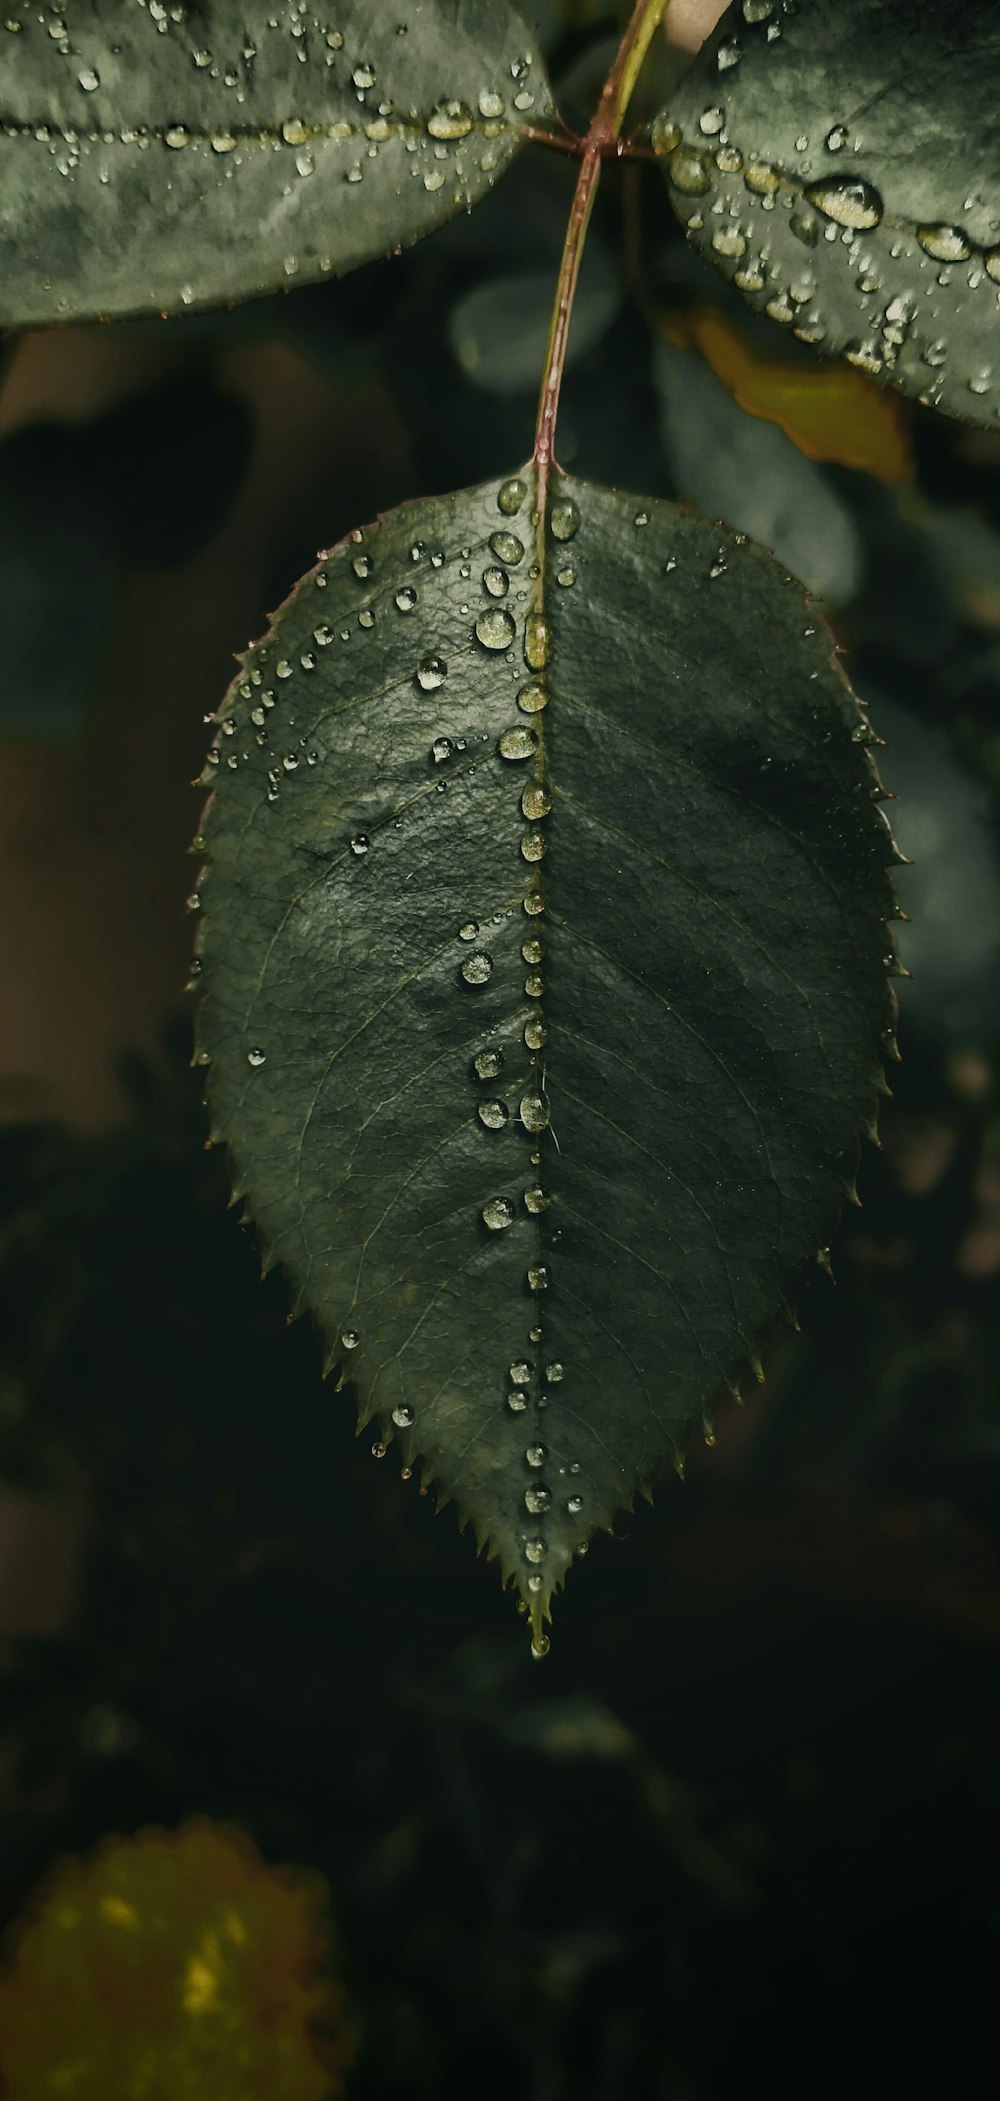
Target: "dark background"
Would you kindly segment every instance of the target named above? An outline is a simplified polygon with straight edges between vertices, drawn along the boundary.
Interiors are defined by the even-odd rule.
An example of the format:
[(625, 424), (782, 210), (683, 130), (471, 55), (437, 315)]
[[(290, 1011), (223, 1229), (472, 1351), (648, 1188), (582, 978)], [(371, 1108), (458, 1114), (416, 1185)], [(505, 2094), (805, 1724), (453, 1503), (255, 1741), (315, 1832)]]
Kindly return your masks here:
[[(348, 2090), (359, 2100), (518, 2092), (526, 2100), (815, 2101), (877, 2086), (978, 2094), (993, 2033), (1000, 1911), (997, 1661), (1000, 1648), (1000, 1124), (996, 1079), (1000, 1039), (1000, 440), (903, 407), (905, 467), (893, 480), (843, 465), (852, 399), (837, 409), (822, 465), (752, 416), (769, 449), (716, 508), (771, 507), (778, 553), (782, 517), (820, 519), (807, 559), (879, 734), (906, 869), (899, 1068), (832, 1259), (768, 1354), (768, 1383), (720, 1412), (717, 1441), (593, 1552), (558, 1604), (551, 1656), (535, 1664), (511, 1602), (455, 1524), (354, 1437), (350, 1399), (323, 1385), (309, 1324), (289, 1327), (282, 1279), (260, 1284), (252, 1231), (227, 1209), (225, 1164), (206, 1144), (184, 1003), (197, 773), (233, 658), (321, 546), (398, 501), (511, 470), (530, 451), (533, 343), (507, 278), (554, 274), (573, 171), (538, 151), (475, 213), (398, 260), (226, 315), (31, 336), (0, 351), (0, 604), (7, 680), (0, 706), (3, 1027), (0, 1152), (0, 1876), (9, 1920), (59, 1855), (196, 1812), (242, 1824), (269, 1860), (303, 1862), (327, 1878), (358, 2046)], [(600, 201), (560, 434), (563, 464), (645, 494), (698, 498), (698, 444), (717, 476), (720, 427), (692, 393), (681, 469), (666, 404), (685, 376), (661, 344), (700, 303), (718, 307), (754, 357), (824, 369), (772, 325), (751, 323), (672, 229), (656, 169), (610, 170)], [(606, 22), (579, 7), (550, 27), (566, 115), (600, 69)], [(499, 278), (505, 356), (490, 361), (498, 320), (470, 297)]]

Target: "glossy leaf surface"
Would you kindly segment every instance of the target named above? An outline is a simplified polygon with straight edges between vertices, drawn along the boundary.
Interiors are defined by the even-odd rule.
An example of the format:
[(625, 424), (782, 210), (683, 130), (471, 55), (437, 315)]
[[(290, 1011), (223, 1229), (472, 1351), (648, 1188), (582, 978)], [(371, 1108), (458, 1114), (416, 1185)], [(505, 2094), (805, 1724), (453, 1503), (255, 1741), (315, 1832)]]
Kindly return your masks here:
[(1000, 142), (995, 118), (1000, 89), (1000, 20), (992, 0), (956, 7), (948, 0), (804, 0), (792, 9), (770, 0), (738, 0), (727, 11), (653, 131), (675, 210), (695, 242), (759, 309), (823, 352), (842, 354), (863, 370), (952, 415), (994, 428), (1000, 423)]
[(874, 1118), (882, 1039), (891, 1026), (889, 834), (876, 804), (867, 728), (802, 593), (763, 552), (677, 510), (557, 477), (542, 534), (532, 468), (509, 482), (406, 506), (334, 550), (299, 586), (231, 689), (208, 774), (216, 791), (205, 818), (200, 1042), (215, 1115), (269, 1262), (284, 1261), (368, 1419), (457, 1504), (528, 1601), (537, 1635), (553, 1591), (595, 1527), (608, 1527), (741, 1372), (852, 1178), (859, 1134)]
[(16, 0), (0, 34), (0, 325), (18, 325), (220, 303), (341, 272), (419, 238), (486, 193), (517, 149), (523, 128), (548, 113), (551, 99), (537, 50), (521, 16), (502, 0), (402, 0), (390, 9), (348, 0), (334, 10), (272, 7), (255, 0), (238, 13), (213, 0), (193, 11), (135, 4), (112, 9), (84, 0), (53, 21), (23, 0)]

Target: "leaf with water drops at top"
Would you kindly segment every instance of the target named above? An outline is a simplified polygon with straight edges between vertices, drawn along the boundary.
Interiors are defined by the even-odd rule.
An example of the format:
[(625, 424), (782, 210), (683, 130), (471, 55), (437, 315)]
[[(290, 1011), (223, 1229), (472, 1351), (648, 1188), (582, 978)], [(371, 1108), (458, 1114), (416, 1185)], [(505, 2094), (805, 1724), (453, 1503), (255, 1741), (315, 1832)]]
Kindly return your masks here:
[(88, 0), (53, 13), (13, 0), (0, 29), (0, 325), (10, 326), (228, 302), (346, 270), (418, 238), (485, 195), (517, 150), (525, 128), (550, 114), (550, 92), (533, 38), (508, 0), (401, 0), (389, 10), (362, 0), (340, 0), (336, 8), (273, 8), (255, 0), (238, 12), (212, 0), (192, 11), (157, 3), (108, 9)]
[(733, 280), (752, 305), (824, 352), (843, 355), (859, 368), (948, 413), (991, 428), (1000, 425), (1000, 136), (995, 119), (1000, 90), (1000, 17), (993, 0), (928, 0), (917, 8), (907, 0), (734, 0), (653, 130), (674, 208), (694, 243)]
[(823, 1242), (872, 1117), (892, 1024), (889, 841), (863, 719), (802, 592), (762, 551), (678, 510), (559, 477), (541, 530), (534, 468), (506, 482), (406, 506), (336, 548), (298, 587), (230, 689), (206, 777), (216, 789), (203, 826), (199, 1055), (210, 1070), (214, 1136), (225, 1139), (268, 1265), (281, 1260), (324, 1334), (328, 1363), (356, 1385), (362, 1418), (452, 1498), (528, 1603), (538, 1645), (552, 1594), (596, 1527), (608, 1527), (744, 1368), (798, 1270)]

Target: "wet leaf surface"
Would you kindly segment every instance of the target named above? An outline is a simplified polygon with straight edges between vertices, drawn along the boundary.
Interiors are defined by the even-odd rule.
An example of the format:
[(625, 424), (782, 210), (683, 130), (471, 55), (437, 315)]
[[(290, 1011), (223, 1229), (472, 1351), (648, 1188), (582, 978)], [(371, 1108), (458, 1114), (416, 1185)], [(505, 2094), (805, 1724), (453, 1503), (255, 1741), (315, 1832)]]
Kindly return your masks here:
[(549, 91), (537, 50), (523, 20), (504, 0), (404, 0), (389, 12), (348, 0), (332, 14), (279, 14), (256, 0), (237, 17), (215, 0), (191, 15), (142, 5), (109, 13), (93, 0), (77, 0), (70, 18), (46, 18), (19, 0), (0, 29), (0, 325), (21, 325), (222, 303), (336, 274), (417, 239), (485, 195), (518, 148), (523, 128), (549, 113)]
[(995, 115), (1000, 86), (1000, 21), (992, 4), (953, 5), (941, 0), (917, 8), (898, 0), (807, 0), (792, 10), (773, 0), (737, 0), (726, 12), (653, 130), (674, 208), (695, 243), (762, 312), (823, 352), (843, 355), (860, 369), (947, 413), (994, 429), (1000, 422), (1000, 151)]

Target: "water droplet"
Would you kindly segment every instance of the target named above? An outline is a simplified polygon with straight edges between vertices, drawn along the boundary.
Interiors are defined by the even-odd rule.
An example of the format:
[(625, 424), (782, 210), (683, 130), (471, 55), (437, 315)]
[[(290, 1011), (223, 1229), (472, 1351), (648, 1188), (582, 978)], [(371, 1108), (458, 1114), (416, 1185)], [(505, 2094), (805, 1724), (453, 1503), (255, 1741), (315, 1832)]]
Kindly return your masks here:
[(525, 624), (524, 655), (529, 668), (536, 670), (543, 670), (548, 663), (551, 647), (551, 631), (547, 620), (541, 615), (530, 615)]
[(525, 1542), (525, 1554), (528, 1561), (534, 1564), (538, 1564), (544, 1559), (547, 1549), (545, 1539), (537, 1538)]
[(809, 201), (829, 219), (842, 226), (856, 230), (867, 230), (881, 223), (884, 209), (881, 195), (873, 185), (861, 179), (837, 183), (821, 181), (807, 187), (805, 194)]
[(484, 1080), (496, 1077), (503, 1065), (504, 1059), (502, 1050), (490, 1047), (477, 1054), (473, 1062), (474, 1071), (477, 1077)]
[(340, 1340), (343, 1348), (347, 1350), (354, 1350), (360, 1345), (360, 1333), (352, 1328), (342, 1332)]
[(374, 1459), (378, 1460), (382, 1460), (386, 1457), (387, 1448), (385, 1444), (380, 1441), (374, 1441), (371, 1447), (371, 1454)]
[(545, 1486), (539, 1485), (527, 1488), (524, 1493), (524, 1503), (529, 1514), (543, 1514), (551, 1508), (551, 1493)]
[(376, 84), (376, 71), (369, 62), (361, 62), (355, 68), (351, 76), (354, 87), (361, 91), (369, 89)]
[(520, 849), (523, 858), (530, 863), (537, 863), (544, 857), (548, 849), (548, 842), (544, 834), (539, 829), (532, 829), (521, 836)]
[(522, 942), (521, 954), (524, 961), (530, 963), (540, 963), (543, 956), (543, 945), (540, 939), (533, 938)]
[(531, 1265), (526, 1274), (528, 1286), (533, 1292), (548, 1289), (549, 1275), (546, 1265)]
[(403, 586), (395, 593), (394, 602), (397, 609), (402, 613), (411, 613), (417, 603), (417, 592), (412, 586)]
[(548, 1382), (553, 1384), (562, 1382), (565, 1375), (565, 1366), (558, 1360), (548, 1364), (545, 1369), (545, 1377)]
[(744, 184), (752, 193), (766, 197), (774, 195), (780, 187), (780, 177), (778, 172), (770, 163), (757, 159), (750, 159), (744, 170)]
[(367, 580), (372, 575), (373, 565), (371, 556), (366, 553), (353, 558), (351, 566), (356, 577), (362, 581)]
[(535, 1185), (524, 1191), (524, 1202), (527, 1209), (532, 1215), (538, 1215), (547, 1207), (551, 1200), (549, 1196), (540, 1185)]
[(465, 959), (461, 966), (461, 974), (466, 983), (475, 986), (483, 985), (492, 978), (494, 966), (492, 958), (485, 951), (476, 951)]
[(743, 0), (742, 10), (745, 21), (750, 25), (758, 24), (767, 20), (773, 12), (774, 0)]
[(504, 759), (512, 761), (524, 761), (533, 757), (537, 749), (538, 739), (536, 733), (525, 725), (514, 725), (501, 735), (498, 745), (498, 752)]
[(491, 536), (489, 543), (490, 548), (497, 559), (511, 566), (515, 566), (523, 559), (524, 550), (523, 543), (516, 535), (508, 531), (498, 531)]
[(478, 1114), (480, 1119), (486, 1128), (493, 1130), (502, 1129), (508, 1120), (509, 1112), (505, 1104), (497, 1098), (479, 1103)]
[[(549, 1636), (543, 1633), (538, 1633), (533, 1636), (531, 1643), (531, 1655), (536, 1660), (542, 1660), (550, 1653), (551, 1643)], [(529, 1577), (528, 1582), (529, 1589), (542, 1587), (540, 1581)]]
[(529, 1132), (537, 1132), (546, 1128), (550, 1121), (551, 1112), (549, 1104), (538, 1093), (529, 1093), (522, 1097), (519, 1106), (519, 1112), (522, 1124)]
[(544, 993), (544, 980), (540, 972), (527, 976), (524, 982), (524, 991), (526, 996), (530, 998), (541, 998)]
[(538, 890), (528, 890), (522, 902), (522, 908), (528, 916), (537, 916), (543, 914), (545, 910), (545, 901)]
[(502, 97), (497, 91), (484, 89), (479, 92), (478, 105), (480, 114), (485, 118), (494, 120), (503, 117), (505, 104)]
[(485, 1224), (490, 1231), (500, 1231), (508, 1227), (515, 1221), (516, 1209), (514, 1204), (509, 1198), (501, 1197), (490, 1201), (483, 1207), (481, 1215)]
[(255, 1069), (261, 1067), (265, 1063), (266, 1057), (266, 1053), (261, 1048), (251, 1048), (247, 1054), (247, 1061), (250, 1066)]
[(555, 501), (551, 506), (549, 522), (552, 535), (558, 542), (566, 542), (576, 535), (581, 521), (578, 506), (570, 497)]
[(548, 692), (539, 680), (532, 680), (523, 685), (518, 694), (518, 705), (525, 713), (534, 714), (542, 711), (548, 705)]
[(814, 213), (807, 210), (798, 209), (792, 211), (789, 222), (791, 232), (807, 247), (815, 247), (818, 241), (819, 233), (818, 221)]
[(733, 39), (720, 44), (716, 56), (716, 65), (719, 72), (730, 70), (739, 63), (742, 55), (741, 47), (737, 40)]
[(542, 818), (551, 812), (552, 805), (552, 797), (545, 788), (537, 784), (533, 784), (524, 789), (521, 799), (521, 809), (524, 816), (533, 820)]
[(86, 92), (96, 91), (100, 84), (99, 75), (92, 67), (84, 67), (78, 75), (79, 86)]
[(836, 152), (841, 150), (848, 144), (849, 132), (847, 126), (841, 123), (833, 127), (828, 133), (825, 141), (827, 149), (831, 152)]
[(516, 514), (522, 506), (527, 494), (526, 484), (520, 478), (514, 477), (504, 481), (498, 492), (497, 501), (499, 510), (507, 515)]
[(429, 135), (439, 140), (454, 140), (465, 136), (472, 130), (473, 120), (471, 113), (465, 104), (453, 99), (438, 104), (428, 117), (426, 127)]
[(507, 1405), (510, 1412), (518, 1414), (526, 1411), (528, 1404), (526, 1396), (515, 1389), (507, 1395)]
[(944, 263), (953, 263), (968, 260), (972, 250), (960, 229), (952, 225), (942, 224), (928, 224), (917, 227), (917, 238), (924, 251), (933, 258)]
[(527, 1361), (520, 1360), (511, 1364), (509, 1368), (509, 1376), (512, 1384), (522, 1386), (530, 1383), (531, 1373), (531, 1367)]
[(516, 623), (512, 615), (504, 607), (494, 607), (481, 613), (475, 621), (475, 634), (481, 645), (491, 651), (502, 651), (509, 647), (516, 634)]
[(712, 247), (715, 252), (727, 258), (741, 258), (745, 253), (748, 245), (745, 237), (737, 226), (718, 228), (712, 236)]
[(435, 765), (445, 763), (452, 755), (454, 747), (451, 739), (445, 736), (440, 736), (434, 740), (431, 749), (431, 755)]
[(725, 119), (723, 110), (716, 105), (704, 111), (699, 119), (699, 128), (706, 136), (715, 136), (724, 129)]
[(567, 1511), (572, 1515), (579, 1515), (583, 1508), (583, 1498), (579, 1495), (574, 1495), (567, 1500)]
[(540, 1444), (535, 1444), (526, 1449), (525, 1456), (527, 1464), (534, 1469), (540, 1468), (545, 1462), (548, 1455), (547, 1448)]
[(423, 691), (434, 691), (442, 685), (447, 675), (447, 661), (438, 655), (430, 654), (421, 659), (416, 668), (416, 681)]
[(495, 598), (501, 598), (506, 595), (509, 588), (509, 577), (501, 567), (491, 566), (484, 571), (482, 579), (483, 585), (488, 594)]
[(414, 1410), (408, 1404), (401, 1404), (392, 1410), (392, 1421), (397, 1428), (410, 1428), (414, 1421)]
[(369, 850), (370, 842), (368, 835), (360, 833), (353, 836), (350, 841), (350, 847), (353, 854), (360, 858), (364, 857)]

